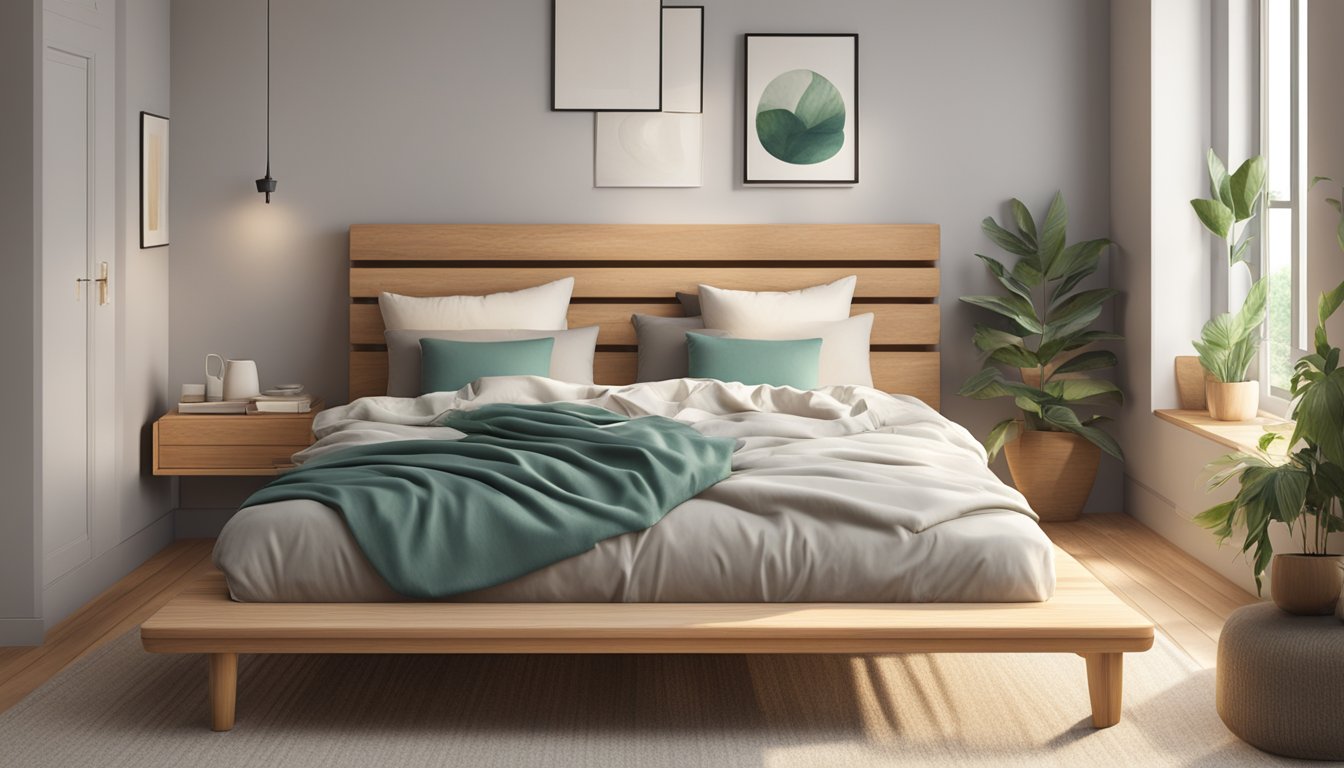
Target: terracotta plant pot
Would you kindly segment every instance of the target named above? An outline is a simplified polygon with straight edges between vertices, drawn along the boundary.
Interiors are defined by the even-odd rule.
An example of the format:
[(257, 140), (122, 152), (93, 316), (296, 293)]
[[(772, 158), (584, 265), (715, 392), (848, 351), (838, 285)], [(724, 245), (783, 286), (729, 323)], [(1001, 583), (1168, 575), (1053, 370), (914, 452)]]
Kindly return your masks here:
[(1189, 410), (1203, 410), (1207, 409), (1206, 388), (1207, 373), (1199, 361), (1198, 356), (1176, 356), (1174, 362), (1174, 368), (1180, 409)]
[(1206, 396), (1209, 415), (1214, 419), (1222, 421), (1245, 421), (1255, 418), (1258, 414), (1259, 385), (1257, 381), (1226, 383), (1209, 380), (1206, 384)]
[(1275, 554), (1271, 564), (1271, 596), (1277, 606), (1286, 612), (1298, 615), (1329, 615), (1336, 610), (1344, 580), (1344, 573), (1340, 567), (1342, 555)]
[(1100, 450), (1088, 441), (1072, 433), (1037, 431), (1023, 431), (1019, 437), (1003, 447), (1014, 483), (1043, 522), (1071, 521), (1078, 518), (1089, 495), (1099, 466)]

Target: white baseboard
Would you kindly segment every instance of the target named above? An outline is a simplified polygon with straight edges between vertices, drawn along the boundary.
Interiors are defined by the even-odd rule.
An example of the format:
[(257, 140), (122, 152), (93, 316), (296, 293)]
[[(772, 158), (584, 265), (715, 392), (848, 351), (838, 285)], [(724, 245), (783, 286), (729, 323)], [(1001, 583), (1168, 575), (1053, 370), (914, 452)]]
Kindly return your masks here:
[(68, 616), (173, 542), (173, 523), (171, 515), (165, 515), (115, 547), (101, 554), (52, 582), (43, 592), (43, 621), (48, 629)]
[(45, 632), (44, 620), (40, 618), (2, 618), (0, 622), (0, 646), (36, 646), (42, 644)]
[(1131, 477), (1127, 477), (1125, 497), (1129, 514), (1185, 552), (1251, 593), (1256, 593), (1251, 564), (1240, 554), (1240, 548), (1231, 544), (1220, 546), (1212, 534), (1192, 522), (1193, 515), (1202, 510), (1183, 511), (1165, 497)]

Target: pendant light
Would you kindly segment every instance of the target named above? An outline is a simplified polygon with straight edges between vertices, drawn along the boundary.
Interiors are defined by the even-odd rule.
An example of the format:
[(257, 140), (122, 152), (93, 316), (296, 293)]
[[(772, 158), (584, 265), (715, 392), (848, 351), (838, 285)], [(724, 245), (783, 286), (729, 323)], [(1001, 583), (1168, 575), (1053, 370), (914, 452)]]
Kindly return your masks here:
[(270, 53), (271, 49), (270, 40), (271, 6), (270, 0), (267, 0), (266, 33), (266, 168), (265, 176), (255, 181), (257, 192), (264, 193), (267, 205), (271, 202), (271, 194), (277, 189), (277, 180), (271, 176), (270, 161), (270, 104), (271, 100), (270, 87)]

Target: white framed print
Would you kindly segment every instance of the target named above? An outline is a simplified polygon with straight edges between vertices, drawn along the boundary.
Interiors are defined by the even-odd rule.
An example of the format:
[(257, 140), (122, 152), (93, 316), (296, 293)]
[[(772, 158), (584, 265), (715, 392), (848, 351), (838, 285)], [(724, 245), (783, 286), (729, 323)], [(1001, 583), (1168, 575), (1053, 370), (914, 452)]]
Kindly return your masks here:
[(553, 59), (552, 110), (557, 111), (657, 111), (662, 109), (662, 0), (553, 0)]
[(598, 112), (595, 117), (594, 187), (701, 187), (702, 163), (702, 115), (697, 113)]
[(745, 39), (744, 184), (857, 185), (858, 181), (858, 34), (746, 34)]
[(662, 112), (703, 113), (703, 40), (704, 6), (663, 6), (662, 39)]
[(169, 210), (168, 206), (169, 160), (169, 118), (142, 111), (140, 115), (140, 249), (168, 246), (169, 242)]

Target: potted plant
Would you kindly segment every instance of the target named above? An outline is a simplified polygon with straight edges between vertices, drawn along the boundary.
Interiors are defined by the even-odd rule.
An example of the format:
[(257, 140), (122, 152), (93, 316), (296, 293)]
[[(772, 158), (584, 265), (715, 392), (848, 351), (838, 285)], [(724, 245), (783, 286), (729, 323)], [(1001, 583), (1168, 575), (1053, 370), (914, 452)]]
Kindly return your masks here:
[(1201, 340), (1193, 342), (1200, 364), (1207, 373), (1205, 394), (1208, 413), (1213, 419), (1224, 421), (1243, 421), (1256, 417), (1259, 410), (1259, 382), (1245, 379), (1258, 350), (1260, 341), (1258, 331), (1265, 317), (1268, 283), (1263, 279), (1253, 283), (1239, 312), (1220, 314), (1205, 324), (1201, 331)]
[[(1211, 490), (1235, 478), (1240, 486), (1234, 498), (1200, 513), (1194, 521), (1212, 530), (1221, 542), (1229, 538), (1236, 527), (1246, 529), (1242, 552), (1253, 552), (1253, 568), (1258, 591), (1264, 570), (1271, 564), (1271, 597), (1283, 610), (1298, 614), (1328, 614), (1334, 611), (1341, 589), (1340, 555), (1328, 552), (1328, 534), (1344, 529), (1340, 505), (1344, 497), (1344, 368), (1340, 367), (1340, 349), (1329, 344), (1324, 325), (1344, 301), (1344, 282), (1320, 297), (1314, 352), (1298, 361), (1292, 381), (1293, 406), (1291, 415), (1296, 425), (1289, 442), (1287, 456), (1273, 457), (1267, 451), (1282, 434), (1266, 433), (1255, 452), (1230, 453), (1209, 466), (1216, 471), (1208, 483)], [(1274, 555), (1269, 532), (1269, 522), (1283, 522), (1295, 536), (1301, 535), (1301, 553)]]
[(988, 256), (976, 254), (1006, 293), (1002, 295), (963, 296), (960, 300), (998, 315), (997, 324), (977, 323), (973, 342), (985, 356), (984, 368), (965, 383), (958, 394), (975, 399), (1010, 397), (1022, 415), (999, 422), (984, 441), (991, 461), (1003, 450), (1015, 484), (1043, 521), (1076, 520), (1088, 496), (1096, 476), (1101, 450), (1123, 461), (1121, 447), (1097, 423), (1107, 417), (1096, 414), (1079, 415), (1078, 409), (1123, 402), (1123, 396), (1116, 384), (1089, 374), (1116, 366), (1116, 354), (1094, 345), (1122, 338), (1116, 334), (1092, 328), (1103, 308), (1118, 292), (1108, 288), (1078, 290), (1079, 283), (1098, 270), (1101, 256), (1112, 243), (1104, 238), (1066, 245), (1067, 209), (1061, 194), (1056, 194), (1039, 228), (1027, 207), (1017, 199), (1010, 200), (1015, 232), (999, 225), (991, 216), (982, 221), (982, 230), (992, 242), (1018, 258), (1011, 268)]
[[(1265, 568), (1271, 566), (1271, 596), (1282, 609), (1295, 614), (1322, 615), (1334, 612), (1341, 590), (1340, 554), (1329, 553), (1329, 534), (1344, 529), (1344, 379), (1340, 348), (1330, 343), (1325, 325), (1344, 302), (1344, 282), (1319, 297), (1313, 352), (1298, 360), (1291, 382), (1293, 430), (1285, 456), (1271, 456), (1268, 450), (1282, 435), (1267, 432), (1254, 453), (1231, 453), (1210, 466), (1216, 470), (1208, 485), (1214, 489), (1235, 478), (1240, 486), (1234, 499), (1204, 511), (1194, 519), (1224, 542), (1238, 527), (1246, 529), (1242, 552), (1253, 552), (1253, 568), (1258, 591)], [(1269, 522), (1284, 522), (1294, 536), (1301, 536), (1301, 553), (1274, 554), (1269, 535)], [(1337, 230), (1340, 247), (1344, 250), (1344, 216)], [(1330, 204), (1340, 211), (1338, 199)]]
[[(1259, 384), (1246, 378), (1259, 346), (1259, 329), (1265, 318), (1266, 285), (1262, 279), (1254, 283), (1240, 311), (1216, 316), (1203, 326), (1200, 341), (1193, 342), (1206, 373), (1206, 401), (1210, 416), (1216, 420), (1239, 421), (1253, 418), (1258, 414)], [(1253, 237), (1251, 224), (1258, 214), (1265, 184), (1267, 165), (1262, 156), (1251, 157), (1230, 175), (1220, 157), (1211, 149), (1206, 157), (1212, 198), (1191, 200), (1191, 205), (1204, 227), (1226, 244), (1229, 268), (1246, 261), (1246, 254)]]

